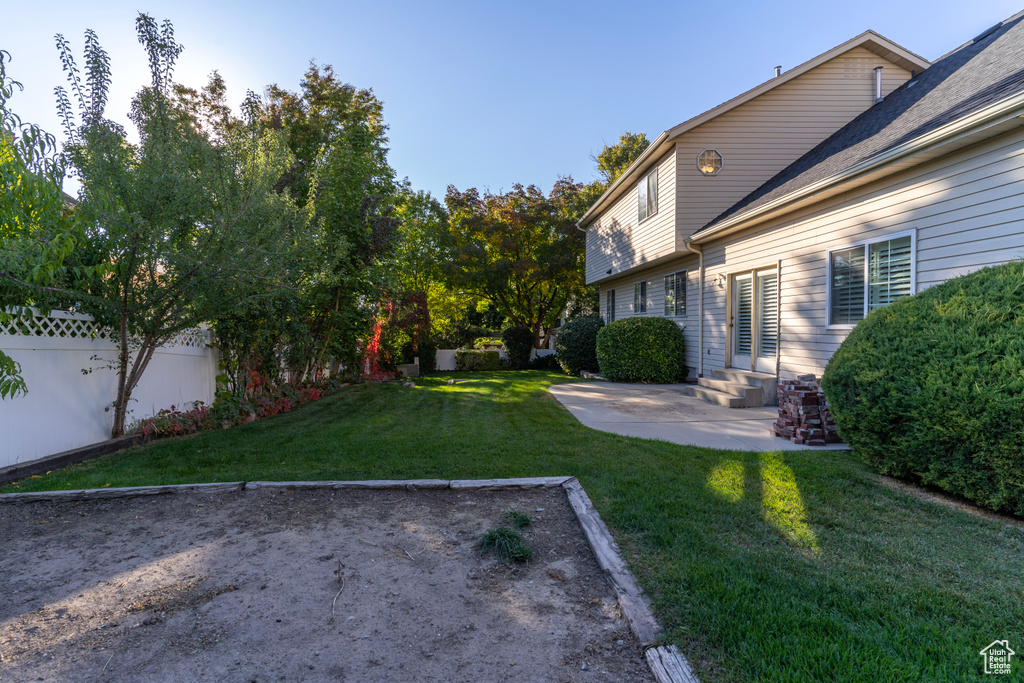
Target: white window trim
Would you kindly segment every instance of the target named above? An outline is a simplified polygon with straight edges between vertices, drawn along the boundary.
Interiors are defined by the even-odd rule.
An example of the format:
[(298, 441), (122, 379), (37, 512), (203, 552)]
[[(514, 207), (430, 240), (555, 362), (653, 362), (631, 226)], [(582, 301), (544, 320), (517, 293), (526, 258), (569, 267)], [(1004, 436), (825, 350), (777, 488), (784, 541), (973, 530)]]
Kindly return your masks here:
[[(635, 315), (646, 315), (648, 307), (648, 282), (645, 280), (634, 282), (634, 290), (633, 309), (632, 313)], [(643, 309), (641, 310), (637, 310), (637, 289), (638, 287), (642, 289), (641, 302)]]
[[(635, 194), (637, 201), (637, 207), (638, 225), (643, 223), (655, 216), (660, 212), (660, 193), (657, 192), (660, 179), (659, 167), (655, 166), (637, 183), (637, 191)], [(643, 219), (639, 219), (639, 189), (640, 183), (645, 183), (647, 191), (646, 195), (649, 203), (650, 191), (650, 179), (652, 175), (658, 175), (659, 177), (655, 184), (655, 192), (659, 195), (656, 201), (656, 210), (652, 213), (648, 213)]]
[(826, 253), (826, 310), (826, 330), (851, 330), (857, 325), (847, 323), (835, 324), (831, 323), (832, 275), (832, 257), (833, 252), (863, 247), (865, 251), (864, 268), (864, 318), (868, 313), (869, 261), (868, 252), (871, 245), (910, 236), (911, 242), (911, 269), (910, 290), (912, 295), (917, 294), (917, 260), (916, 229), (890, 234), (867, 240), (830, 248)]
[[(664, 278), (665, 278), (671, 275), (677, 277), (682, 275), (684, 283), (684, 294), (688, 293), (689, 286), (688, 277), (688, 269), (681, 269), (665, 273), (662, 278), (662, 282), (664, 285)], [(673, 312), (672, 314), (662, 317), (677, 318), (688, 317), (687, 309), (688, 310), (684, 295), (683, 305), (684, 313)], [(675, 301), (673, 306), (675, 311), (678, 311), (679, 307), (679, 302)], [(664, 310), (664, 305), (661, 309)]]
[[(699, 172), (704, 176), (711, 177), (718, 175), (724, 168), (724, 157), (717, 149), (711, 148), (706, 148), (696, 156), (696, 164)], [(701, 167), (700, 163), (700, 159), (706, 152), (712, 152), (718, 155), (719, 166), (714, 172), (710, 173), (705, 172)]]

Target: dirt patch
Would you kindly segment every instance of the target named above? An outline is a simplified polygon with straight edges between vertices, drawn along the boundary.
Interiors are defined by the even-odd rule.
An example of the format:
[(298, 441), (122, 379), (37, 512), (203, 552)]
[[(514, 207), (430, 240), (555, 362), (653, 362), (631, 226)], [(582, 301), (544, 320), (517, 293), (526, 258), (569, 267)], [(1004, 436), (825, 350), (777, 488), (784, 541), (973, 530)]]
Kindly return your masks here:
[(973, 516), (1001, 523), (1008, 526), (1015, 526), (1024, 529), (1024, 519), (1011, 514), (995, 512), (979, 506), (970, 501), (947, 493), (883, 475), (873, 473), (869, 473), (867, 478), (889, 488), (906, 493), (919, 499), (952, 508)]
[[(614, 593), (596, 563), (563, 491), (558, 488), (521, 491), (247, 491), (243, 493), (185, 493), (142, 499), (0, 505), (0, 680), (134, 680), (553, 681), (652, 681), (641, 652), (620, 615)], [(528, 565), (508, 565), (477, 552), (483, 531), (504, 524), (510, 508), (530, 514), (536, 520), (524, 533), (535, 554)]]

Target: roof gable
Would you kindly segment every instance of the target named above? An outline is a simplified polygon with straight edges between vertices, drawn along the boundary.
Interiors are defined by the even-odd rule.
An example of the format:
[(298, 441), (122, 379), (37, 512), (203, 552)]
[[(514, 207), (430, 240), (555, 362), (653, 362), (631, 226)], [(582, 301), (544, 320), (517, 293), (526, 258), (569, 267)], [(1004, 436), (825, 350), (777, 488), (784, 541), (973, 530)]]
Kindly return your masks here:
[(670, 146), (683, 134), (797, 78), (814, 69), (858, 47), (866, 49), (909, 71), (926, 69), (929, 65), (928, 61), (878, 34), (869, 30), (782, 74), (767, 81), (697, 116), (687, 120), (661, 133), (641, 156), (636, 159), (587, 211), (576, 225), (582, 226), (587, 224), (669, 151)]
[(734, 224), (810, 187), (815, 187), (833, 177), (919, 138), (965, 118), (1007, 98), (1024, 92), (1024, 23), (1020, 14), (1003, 23), (998, 29), (942, 58), (918, 76), (891, 93), (881, 102), (865, 112), (710, 222), (693, 236), (698, 239), (725, 223)]

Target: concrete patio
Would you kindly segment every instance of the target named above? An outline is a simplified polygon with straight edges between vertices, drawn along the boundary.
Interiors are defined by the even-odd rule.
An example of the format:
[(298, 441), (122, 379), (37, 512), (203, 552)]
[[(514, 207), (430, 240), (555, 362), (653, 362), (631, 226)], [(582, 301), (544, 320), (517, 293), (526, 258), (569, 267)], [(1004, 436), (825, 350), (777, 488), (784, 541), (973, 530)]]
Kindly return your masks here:
[(661, 440), (679, 444), (731, 450), (777, 451), (782, 450), (848, 450), (848, 445), (809, 446), (794, 444), (788, 440), (770, 435), (769, 430), (777, 415), (777, 407), (727, 408), (685, 395), (681, 384), (666, 385), (626, 384), (606, 382), (575, 383), (550, 386), (551, 394), (584, 425), (598, 430), (629, 436)]

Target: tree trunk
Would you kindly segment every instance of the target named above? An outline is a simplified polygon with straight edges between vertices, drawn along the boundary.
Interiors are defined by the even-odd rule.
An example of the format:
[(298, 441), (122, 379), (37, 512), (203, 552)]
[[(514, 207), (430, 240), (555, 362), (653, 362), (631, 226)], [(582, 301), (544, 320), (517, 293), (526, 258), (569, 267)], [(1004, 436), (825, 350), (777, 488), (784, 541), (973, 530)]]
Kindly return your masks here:
[(119, 327), (118, 372), (118, 379), (117, 394), (114, 404), (114, 419), (111, 434), (112, 439), (123, 436), (125, 423), (127, 402), (130, 397), (130, 392), (126, 391), (128, 374), (129, 355), (128, 342), (127, 316), (122, 314)]

